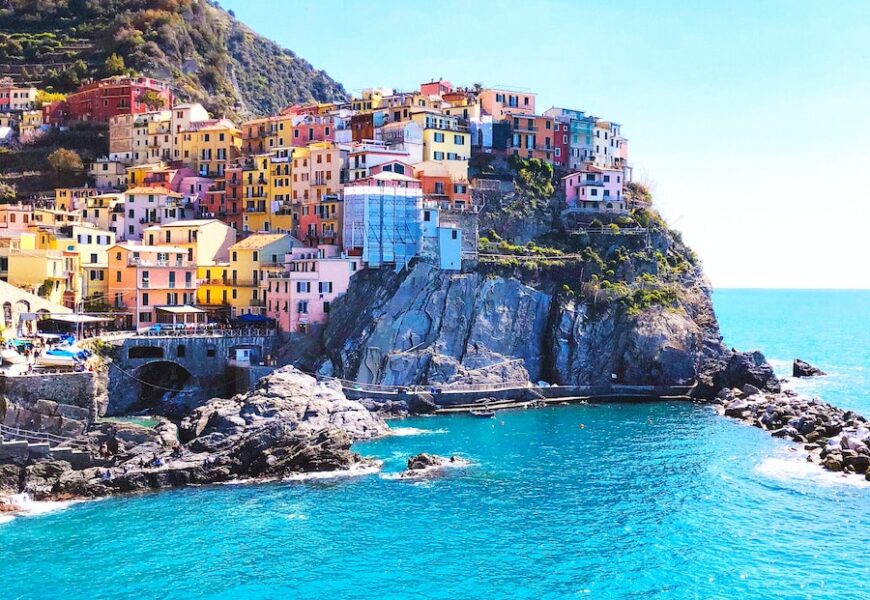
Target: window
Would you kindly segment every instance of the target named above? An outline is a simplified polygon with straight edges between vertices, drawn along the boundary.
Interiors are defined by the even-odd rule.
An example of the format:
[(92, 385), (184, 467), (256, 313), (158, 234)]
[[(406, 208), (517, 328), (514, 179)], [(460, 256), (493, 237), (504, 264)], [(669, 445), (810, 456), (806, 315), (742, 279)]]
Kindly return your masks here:
[(434, 135), (434, 141), (437, 142), (444, 142), (445, 138), (443, 133), (439, 132), (435, 132)]
[(603, 178), (603, 180), (605, 183), (610, 182), (610, 176), (608, 175), (604, 175)]
[(443, 195), (444, 193), (444, 186), (443, 182), (436, 182), (435, 185), (435, 194)]
[(434, 153), (434, 160), (444, 160), (444, 152), (437, 151), (435, 152)]
[(307, 314), (308, 310), (308, 302), (306, 301), (300, 301), (297, 305), (297, 312), (300, 314)]
[(144, 306), (148, 306), (149, 304), (149, 294), (147, 293), (143, 293), (142, 296), (142, 303)]
[(310, 293), (310, 289), (311, 283), (306, 281), (297, 281), (296, 288), (297, 293)]
[(332, 282), (318, 282), (318, 290), (320, 294), (326, 293), (330, 293), (333, 291), (333, 287)]
[(331, 308), (330, 303), (329, 301), (324, 301), (323, 304), (323, 311), (326, 315), (327, 314), (329, 313)]
[(464, 136), (462, 135), (454, 135), (454, 143), (458, 145), (463, 145), (464, 143)]
[(457, 240), (458, 238), (458, 233), (455, 229), (451, 232), (451, 236), (453, 240)]

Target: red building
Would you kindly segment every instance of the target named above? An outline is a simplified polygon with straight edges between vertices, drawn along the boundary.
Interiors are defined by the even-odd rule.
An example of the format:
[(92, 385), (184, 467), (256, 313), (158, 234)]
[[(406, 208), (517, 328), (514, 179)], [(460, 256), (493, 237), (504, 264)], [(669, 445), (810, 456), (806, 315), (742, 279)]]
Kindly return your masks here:
[(172, 104), (172, 94), (166, 82), (145, 77), (123, 77), (119, 76), (104, 79), (82, 85), (78, 90), (67, 97), (70, 119), (103, 122), (107, 122), (111, 117), (128, 114), (138, 114), (163, 108), (169, 108)]
[(566, 167), (569, 165), (569, 155), (570, 149), (569, 138), (570, 140), (569, 124), (555, 121), (554, 128), (554, 145), (555, 149), (552, 162), (555, 166)]
[(217, 219), (238, 231), (243, 231), (243, 225), (242, 166), (231, 166), (226, 168), (223, 178), (215, 180), (201, 205), (203, 216)]

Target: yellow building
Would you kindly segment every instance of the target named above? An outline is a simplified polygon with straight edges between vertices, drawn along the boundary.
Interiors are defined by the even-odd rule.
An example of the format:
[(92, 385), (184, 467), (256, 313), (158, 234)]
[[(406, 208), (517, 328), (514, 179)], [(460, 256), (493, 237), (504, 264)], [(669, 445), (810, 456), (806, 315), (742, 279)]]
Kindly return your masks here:
[(275, 273), (284, 271), (284, 258), (291, 248), (301, 246), (300, 242), (288, 234), (254, 234), (230, 247), (230, 261), (227, 282), (231, 288), (229, 302), (232, 316), (237, 317), (247, 313), (264, 314), (266, 303), (265, 291), (260, 284), (268, 279), (268, 273)]
[[(66, 238), (59, 239), (49, 234), (43, 236), (41, 231), (32, 236), (23, 233), (17, 243), (8, 249), (8, 264), (7, 279), (8, 283), (35, 294), (52, 302), (71, 307), (75, 306), (81, 299), (81, 282), (79, 257), (74, 240)], [(56, 248), (38, 247), (40, 241), (56, 246)]]
[(18, 125), (18, 134), (20, 138), (24, 138), (36, 132), (43, 124), (43, 116), (41, 110), (29, 110), (21, 113), (21, 119)]
[(423, 128), (423, 161), (443, 161), (455, 179), (467, 179), (468, 163), (471, 153), (471, 142), (468, 128), (459, 117), (428, 110), (415, 112), (411, 118)]
[(55, 208), (64, 211), (71, 211), (83, 208), (85, 199), (100, 194), (102, 190), (85, 186), (87, 187), (63, 188), (55, 188)]
[(222, 177), (227, 166), (237, 159), (241, 152), (242, 144), (241, 132), (229, 119), (218, 119), (192, 123), (191, 128), (180, 133), (180, 160), (185, 164), (193, 168), (198, 175), (205, 177)]
[(271, 226), (270, 219), (272, 208), (270, 166), (270, 159), (268, 154), (258, 154), (248, 159), (243, 168), (242, 172), (241, 189), (243, 212), (243, 231), (264, 232), (270, 231)]
[[(81, 213), (80, 209), (65, 210), (63, 209), (54, 209), (36, 208), (33, 212), (33, 221), (35, 225), (45, 227), (62, 227), (81, 223)], [(84, 205), (84, 198), (81, 203)]]
[(153, 226), (146, 228), (143, 233), (143, 243), (150, 246), (168, 245), (184, 249), (187, 253), (187, 260), (195, 263), (199, 266), (209, 266), (227, 261), (229, 254), (229, 249), (236, 241), (236, 230), (216, 219), (191, 219)]
[(172, 110), (162, 110), (138, 114), (132, 124), (132, 162), (136, 165), (172, 160), (173, 142), (173, 136), (171, 127), (172, 117)]

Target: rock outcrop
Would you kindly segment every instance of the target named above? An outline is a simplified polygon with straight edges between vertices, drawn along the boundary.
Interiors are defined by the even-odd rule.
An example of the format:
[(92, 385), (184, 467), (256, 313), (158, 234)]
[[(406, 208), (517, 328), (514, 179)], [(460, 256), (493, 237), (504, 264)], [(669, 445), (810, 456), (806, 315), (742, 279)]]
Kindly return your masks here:
[(798, 358), (793, 360), (792, 373), (793, 377), (800, 378), (822, 376), (828, 375), (824, 371)]
[(765, 393), (748, 383), (742, 390), (722, 389), (718, 395), (723, 414), (768, 431), (775, 437), (788, 438), (804, 445), (804, 449), (809, 451), (809, 460), (820, 463), (827, 470), (867, 474), (870, 480), (870, 427), (864, 417), (851, 411), (845, 411), (814, 398), (806, 398), (788, 390), (783, 393)]
[(193, 411), (178, 427), (166, 420), (154, 428), (108, 422), (97, 425), (82, 438), (102, 465), (96, 468), (74, 469), (69, 462), (51, 459), (23, 464), (0, 465), (0, 496), (27, 492), (36, 499), (57, 499), (98, 496), (151, 489), (218, 482), (247, 478), (278, 478), (300, 473), (344, 470), (372, 463), (350, 450), (354, 440), (374, 438), (388, 432), (384, 421), (358, 403), (346, 399), (337, 385), (320, 383), (292, 367), (284, 367), (261, 380), (253, 391), (227, 399), (214, 399)]
[(447, 273), (421, 261), (400, 276), (385, 270), (360, 273), (348, 294), (337, 302), (324, 333), (324, 361), (317, 366), (344, 378), (369, 383), (396, 385), (544, 381), (566, 385), (625, 384), (664, 385), (686, 384), (694, 380), (706, 360), (725, 358), (706, 284), (688, 288), (676, 307), (652, 307), (631, 315), (614, 303), (602, 306), (563, 296), (523, 283), (519, 278), (478, 273)]

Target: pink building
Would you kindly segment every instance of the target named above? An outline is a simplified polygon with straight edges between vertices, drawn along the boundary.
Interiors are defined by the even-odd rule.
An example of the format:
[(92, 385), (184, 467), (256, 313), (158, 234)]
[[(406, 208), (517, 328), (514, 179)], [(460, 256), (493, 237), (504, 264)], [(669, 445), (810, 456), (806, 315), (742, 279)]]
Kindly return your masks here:
[(188, 200), (198, 206), (204, 203), (206, 196), (209, 191), (210, 187), (214, 182), (211, 178), (198, 176), (190, 176), (182, 178), (177, 189), (172, 190), (184, 195)]
[(18, 203), (16, 204), (0, 204), (0, 230), (20, 231), (25, 230), (32, 225), (33, 219), (33, 206), (29, 204)]
[(292, 145), (297, 147), (301, 146), (305, 146), (313, 142), (330, 141), (334, 140), (335, 136), (332, 117), (328, 115), (305, 114), (301, 114), (293, 118), (293, 122)]
[(581, 170), (570, 174), (562, 178), (562, 185), (565, 192), (566, 204), (569, 209), (608, 212), (623, 212), (627, 210), (623, 194), (624, 175), (622, 169), (609, 169), (587, 165)]
[(156, 323), (176, 323), (199, 322), (204, 320), (205, 312), (191, 306), (196, 302), (196, 263), (188, 259), (187, 248), (171, 246), (149, 246), (122, 242), (108, 249), (108, 298), (115, 308), (125, 308), (132, 317), (132, 324), (137, 328), (150, 326)]
[(270, 276), (266, 282), (267, 316), (276, 320), (281, 330), (285, 332), (308, 332), (313, 326), (322, 325), (327, 321), (331, 303), (347, 291), (352, 276), (360, 268), (360, 258), (343, 256), (338, 245), (321, 245), (317, 248), (294, 247), (285, 257), (285, 272)]

